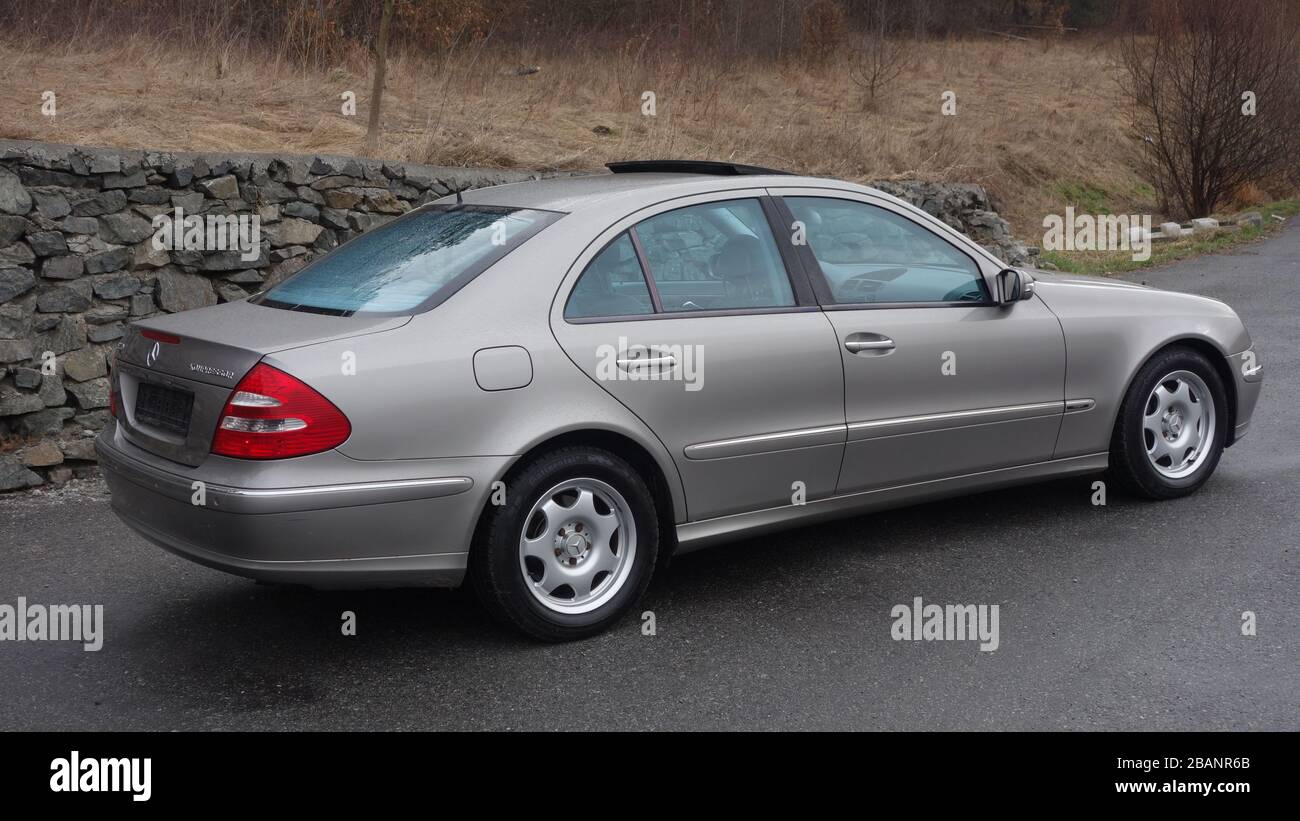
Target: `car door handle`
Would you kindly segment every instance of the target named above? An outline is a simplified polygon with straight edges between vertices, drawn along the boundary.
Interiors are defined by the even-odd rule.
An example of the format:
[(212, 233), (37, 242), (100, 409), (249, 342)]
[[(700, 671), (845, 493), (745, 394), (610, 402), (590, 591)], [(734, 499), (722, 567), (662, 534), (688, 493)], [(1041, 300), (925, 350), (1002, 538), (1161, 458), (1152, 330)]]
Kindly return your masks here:
[(844, 343), (844, 348), (853, 354), (869, 352), (882, 353), (895, 349), (895, 343), (891, 338), (877, 334), (860, 333), (849, 336)]
[(620, 368), (627, 369), (634, 367), (645, 367), (670, 368), (676, 366), (676, 360), (674, 356), (670, 355), (661, 355), (659, 356), (621, 358), (617, 360), (617, 364)]

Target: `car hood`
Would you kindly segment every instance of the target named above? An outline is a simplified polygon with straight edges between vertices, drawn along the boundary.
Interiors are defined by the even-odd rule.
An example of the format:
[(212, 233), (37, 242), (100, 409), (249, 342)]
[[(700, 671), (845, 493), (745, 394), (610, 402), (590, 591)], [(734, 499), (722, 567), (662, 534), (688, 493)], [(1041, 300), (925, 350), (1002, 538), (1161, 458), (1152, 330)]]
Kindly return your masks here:
[(1109, 278), (1048, 272), (1030, 269), (1035, 281), (1035, 290), (1051, 307), (1054, 302), (1067, 302), (1084, 299), (1119, 300), (1127, 304), (1159, 304), (1171, 310), (1214, 316), (1237, 316), (1225, 302), (1208, 297), (1156, 288)]
[(1171, 327), (1185, 328), (1193, 335), (1213, 340), (1226, 352), (1238, 352), (1251, 346), (1250, 337), (1236, 312), (1223, 301), (1207, 297), (1151, 287), (1107, 278), (1034, 271), (1035, 293), (1062, 321), (1124, 318), (1131, 321), (1153, 323), (1165, 319), (1178, 319)]

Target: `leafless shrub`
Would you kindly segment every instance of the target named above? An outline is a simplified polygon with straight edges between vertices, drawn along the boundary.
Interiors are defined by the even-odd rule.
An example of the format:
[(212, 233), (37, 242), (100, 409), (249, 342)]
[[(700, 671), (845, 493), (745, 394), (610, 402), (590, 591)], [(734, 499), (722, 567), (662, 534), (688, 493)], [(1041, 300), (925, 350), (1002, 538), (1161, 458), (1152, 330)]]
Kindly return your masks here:
[(1121, 88), (1134, 107), (1133, 126), (1147, 146), (1148, 172), (1170, 205), (1191, 217), (1206, 216), (1233, 192), (1246, 185), (1281, 175), (1296, 176), (1300, 139), (1300, 26), (1282, 3), (1274, 0), (1155, 0), (1150, 9), (1147, 32), (1133, 32), (1120, 40)]
[(899, 36), (899, 28), (903, 21), (899, 5), (888, 0), (868, 0), (865, 29), (860, 38), (858, 47), (854, 50), (849, 71), (850, 77), (865, 93), (864, 109), (874, 110), (878, 93), (900, 76), (909, 64), (907, 43)]

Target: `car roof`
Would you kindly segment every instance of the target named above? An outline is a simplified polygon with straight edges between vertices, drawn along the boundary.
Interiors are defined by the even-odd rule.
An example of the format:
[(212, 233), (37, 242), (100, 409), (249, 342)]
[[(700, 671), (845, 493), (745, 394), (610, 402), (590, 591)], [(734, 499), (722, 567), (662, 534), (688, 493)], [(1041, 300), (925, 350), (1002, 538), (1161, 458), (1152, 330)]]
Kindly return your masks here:
[(623, 214), (669, 199), (696, 194), (755, 188), (804, 186), (841, 189), (886, 196), (872, 189), (838, 180), (778, 174), (751, 174), (731, 176), (697, 173), (636, 172), (632, 173), (605, 173), (549, 178), (476, 189), (463, 193), (463, 202), (471, 204), (507, 206), (575, 213), (616, 209)]

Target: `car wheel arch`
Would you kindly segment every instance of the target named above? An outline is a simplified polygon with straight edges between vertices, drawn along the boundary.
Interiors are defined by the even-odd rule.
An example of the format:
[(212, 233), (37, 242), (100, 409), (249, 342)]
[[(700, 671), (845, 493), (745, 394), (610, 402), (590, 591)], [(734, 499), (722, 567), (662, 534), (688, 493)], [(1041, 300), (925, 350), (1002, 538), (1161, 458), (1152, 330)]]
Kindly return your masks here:
[[(679, 518), (685, 520), (685, 501), (675, 466), (671, 476), (666, 474), (658, 459), (642, 444), (624, 433), (604, 428), (583, 428), (561, 432), (534, 444), (510, 464), (496, 480), (509, 484), (510, 478), (542, 455), (565, 447), (589, 447), (605, 450), (625, 460), (641, 473), (650, 487), (658, 515), (662, 542), (659, 553), (661, 563), (671, 556), (676, 547), (676, 525)], [(478, 536), (489, 517), (493, 505), (490, 493), (485, 500), (476, 523), (473, 543), (477, 544)], [(683, 514), (679, 517), (677, 513), (679, 508)]]
[(1134, 364), (1116, 401), (1116, 414), (1112, 421), (1111, 427), (1119, 423), (1118, 412), (1134, 381), (1145, 365), (1157, 356), (1171, 349), (1182, 348), (1193, 350), (1203, 355), (1214, 369), (1224, 386), (1227, 417), (1227, 427), (1224, 448), (1234, 444), (1237, 407), (1236, 382), (1226, 359), (1227, 354), (1211, 340), (1197, 336), (1184, 336), (1167, 340), (1151, 350)]

